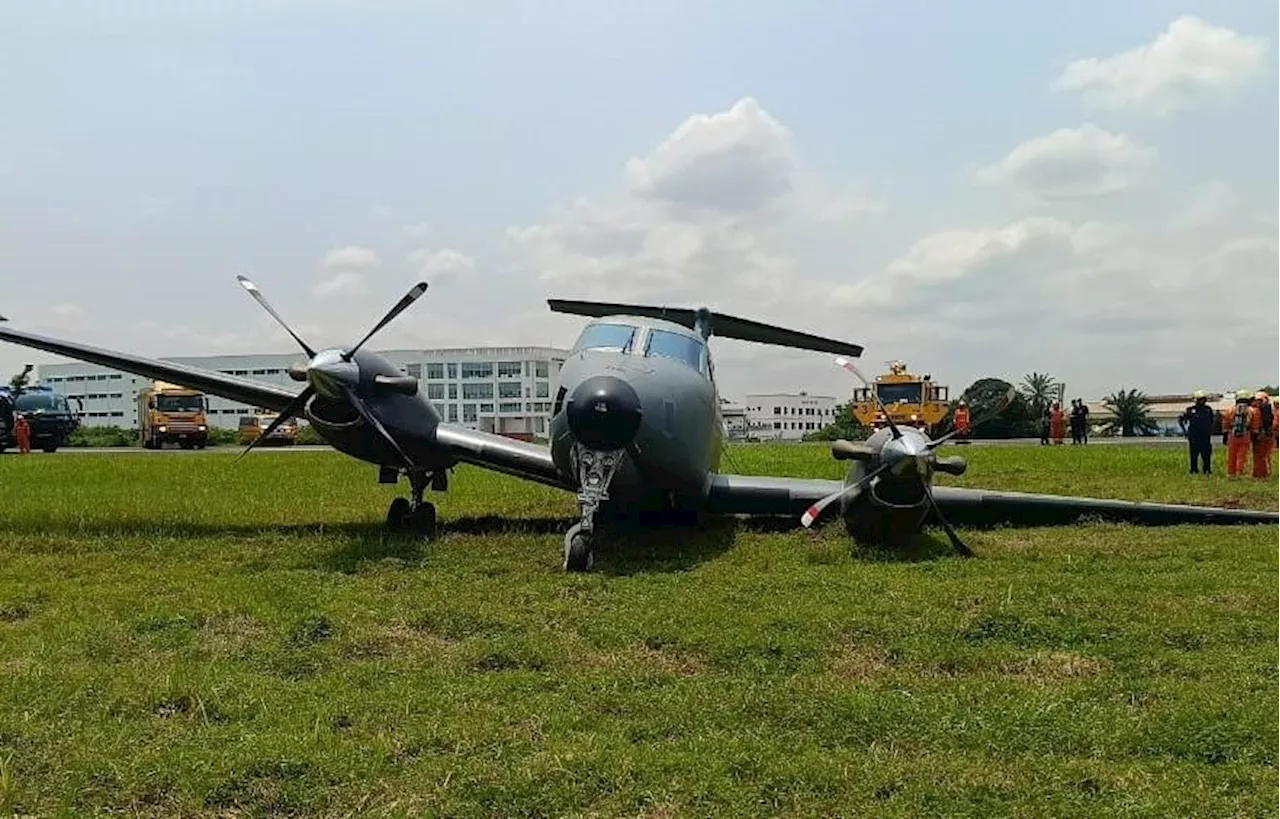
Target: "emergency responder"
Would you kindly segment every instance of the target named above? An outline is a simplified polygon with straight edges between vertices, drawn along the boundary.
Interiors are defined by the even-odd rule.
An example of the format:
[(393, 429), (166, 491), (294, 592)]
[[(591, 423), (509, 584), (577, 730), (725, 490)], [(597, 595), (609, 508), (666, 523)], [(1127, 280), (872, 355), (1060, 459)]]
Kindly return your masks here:
[(1236, 395), (1236, 402), (1223, 413), (1223, 442), (1228, 448), (1228, 477), (1242, 475), (1252, 446), (1251, 431), (1259, 426), (1260, 418), (1258, 409), (1252, 405), (1252, 396), (1248, 390), (1239, 390)]
[(1089, 428), (1089, 410), (1082, 398), (1077, 398), (1077, 411), (1079, 414), (1080, 431), (1082, 444), (1088, 444)]
[(1257, 411), (1258, 422), (1256, 430), (1251, 430), (1252, 452), (1253, 463), (1252, 478), (1267, 478), (1269, 474), (1269, 464), (1272, 446), (1272, 439), (1274, 419), (1273, 408), (1269, 397), (1265, 392), (1259, 391), (1254, 396), (1253, 406)]
[(30, 454), (30, 449), (31, 431), (30, 426), (24, 414), (19, 413), (15, 419), (14, 432), (16, 443), (20, 454)]
[(966, 443), (970, 433), (971, 425), (971, 421), (970, 412), (965, 402), (962, 398), (955, 409), (953, 419), (954, 427), (957, 433), (956, 440), (957, 443)]
[(1059, 401), (1054, 401), (1050, 413), (1050, 431), (1054, 446), (1064, 444), (1065, 428), (1065, 414), (1062, 409)]
[(1198, 466), (1203, 463), (1203, 474), (1207, 475), (1211, 474), (1212, 437), (1217, 420), (1213, 409), (1208, 406), (1206, 392), (1198, 389), (1193, 395), (1195, 404), (1188, 406), (1177, 422), (1188, 440), (1190, 460), (1190, 474), (1199, 474)]

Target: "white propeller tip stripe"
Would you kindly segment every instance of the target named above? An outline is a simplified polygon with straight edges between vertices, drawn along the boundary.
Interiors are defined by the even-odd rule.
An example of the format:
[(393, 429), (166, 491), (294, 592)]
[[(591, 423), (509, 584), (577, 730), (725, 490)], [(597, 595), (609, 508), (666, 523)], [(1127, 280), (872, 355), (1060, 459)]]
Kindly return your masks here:
[(803, 526), (807, 528), (810, 526), (820, 513), (821, 510), (816, 507), (818, 506), (811, 506), (802, 516), (801, 521)]

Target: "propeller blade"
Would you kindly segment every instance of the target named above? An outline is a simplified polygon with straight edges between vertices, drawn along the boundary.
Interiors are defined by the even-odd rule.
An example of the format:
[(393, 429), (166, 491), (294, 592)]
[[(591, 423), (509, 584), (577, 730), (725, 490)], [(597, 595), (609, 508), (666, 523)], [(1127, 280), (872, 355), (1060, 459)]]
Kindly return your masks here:
[(876, 400), (879, 410), (884, 416), (890, 428), (894, 440), (901, 438), (902, 434), (871, 384), (861, 373), (851, 361), (843, 357), (837, 357), (834, 363), (850, 372), (862, 382)]
[(973, 552), (958, 536), (939, 508), (935, 499), (929, 481), (923, 482), (924, 489), (934, 515), (943, 527), (954, 549), (962, 555), (968, 557), (973, 556)]
[(888, 464), (881, 466), (864, 476), (858, 481), (835, 492), (816, 502), (807, 509), (801, 518), (801, 524), (808, 529), (821, 515), (824, 510), (835, 502), (848, 495), (850, 500), (857, 497), (860, 492), (883, 472), (889, 468)]
[(310, 358), (314, 358), (316, 354), (287, 324), (281, 317), (270, 305), (254, 283), (242, 275), (237, 275), (236, 278), (244, 289), (279, 323), (300, 345)]
[(344, 360), (350, 361), (356, 351), (376, 333), (425, 293), (428, 287), (427, 282), (419, 282), (395, 305), (387, 313), (372, 330), (343, 356)]
[(375, 429), (382, 438), (394, 451), (407, 469), (414, 469), (415, 465), (362, 399), (349, 387), (343, 385), (343, 390), (348, 401), (370, 427)]
[[(1011, 387), (1004, 395), (1000, 404), (985, 417), (971, 425), (970, 430), (988, 422), (999, 416), (1012, 402), (1016, 396), (1016, 388)], [(932, 450), (959, 434), (959, 430), (954, 430), (928, 443), (925, 448)]]
[(286, 407), (258, 437), (252, 441), (237, 457), (236, 462), (244, 457), (255, 445), (264, 440), (282, 424), (302, 411), (307, 401), (315, 392), (309, 385), (296, 397)]

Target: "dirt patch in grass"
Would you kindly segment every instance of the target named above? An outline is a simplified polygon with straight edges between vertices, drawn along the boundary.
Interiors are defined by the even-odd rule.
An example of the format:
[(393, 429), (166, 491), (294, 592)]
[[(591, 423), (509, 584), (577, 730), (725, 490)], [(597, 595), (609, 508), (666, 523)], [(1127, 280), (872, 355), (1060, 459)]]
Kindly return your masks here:
[(1017, 660), (1000, 664), (1001, 673), (1014, 679), (1036, 683), (1044, 683), (1092, 677), (1104, 672), (1107, 667), (1106, 661), (1069, 652), (1055, 651), (1038, 651)]
[(867, 681), (878, 678), (888, 672), (892, 665), (888, 654), (881, 648), (863, 643), (852, 643), (840, 647), (834, 654), (828, 664), (828, 670), (834, 675), (846, 680), (857, 681)]

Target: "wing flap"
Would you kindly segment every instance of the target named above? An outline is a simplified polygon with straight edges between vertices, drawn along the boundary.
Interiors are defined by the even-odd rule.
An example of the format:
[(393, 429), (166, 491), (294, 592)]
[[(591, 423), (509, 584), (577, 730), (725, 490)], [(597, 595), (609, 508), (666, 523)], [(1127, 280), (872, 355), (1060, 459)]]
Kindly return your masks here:
[(88, 345), (0, 327), (0, 340), (111, 368), (156, 380), (162, 380), (254, 406), (261, 406), (278, 412), (287, 407), (297, 394), (288, 390), (259, 382), (199, 368), (106, 350)]

